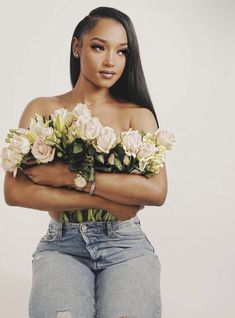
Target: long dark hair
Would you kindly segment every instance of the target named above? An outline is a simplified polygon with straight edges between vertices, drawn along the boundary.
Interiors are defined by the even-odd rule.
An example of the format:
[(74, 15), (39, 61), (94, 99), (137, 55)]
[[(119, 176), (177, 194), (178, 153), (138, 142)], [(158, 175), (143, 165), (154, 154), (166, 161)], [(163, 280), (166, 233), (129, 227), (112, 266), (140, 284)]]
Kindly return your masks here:
[(122, 24), (126, 30), (128, 41), (128, 52), (126, 58), (126, 64), (122, 75), (119, 79), (110, 89), (110, 93), (114, 98), (134, 103), (141, 107), (148, 108), (153, 114), (159, 127), (158, 119), (153, 106), (147, 86), (141, 62), (138, 41), (132, 21), (126, 14), (116, 9), (109, 7), (98, 7), (90, 12), (84, 19), (79, 22), (74, 31), (71, 43), (70, 60), (70, 74), (72, 87), (74, 87), (78, 79), (80, 72), (80, 63), (79, 59), (75, 58), (72, 51), (73, 37), (80, 39), (82, 35), (86, 33), (94, 27), (101, 18), (110, 18), (115, 20)]

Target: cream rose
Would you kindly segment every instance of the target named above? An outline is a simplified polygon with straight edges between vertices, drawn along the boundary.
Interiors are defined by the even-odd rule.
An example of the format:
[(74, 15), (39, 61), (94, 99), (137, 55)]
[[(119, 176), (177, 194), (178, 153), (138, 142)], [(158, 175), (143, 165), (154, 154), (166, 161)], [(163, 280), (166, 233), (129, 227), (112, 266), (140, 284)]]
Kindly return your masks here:
[(102, 128), (96, 140), (93, 144), (93, 145), (98, 152), (100, 152), (109, 153), (110, 149), (114, 147), (115, 146), (117, 141), (116, 134), (113, 128), (107, 126)]
[(39, 135), (41, 136), (37, 136), (32, 148), (32, 152), (33, 156), (37, 159), (38, 163), (47, 163), (53, 160), (54, 159), (55, 149), (47, 145), (45, 141), (43, 136)]
[(1, 153), (1, 165), (5, 172), (6, 171), (13, 172), (14, 178), (16, 175), (18, 166), (21, 162), (23, 158), (23, 154), (19, 153), (20, 152), (15, 151), (15, 149), (8, 147), (3, 147)]
[(15, 134), (11, 140), (10, 147), (12, 147), (16, 150), (15, 151), (23, 154), (27, 154), (30, 150), (30, 143), (28, 139), (28, 138), (23, 135), (19, 135)]
[(102, 125), (98, 117), (92, 117), (85, 115), (83, 115), (79, 117), (79, 118), (76, 122), (78, 133), (79, 136), (84, 140), (90, 140), (95, 138), (98, 137), (99, 134), (103, 126)]
[(162, 130), (158, 129), (155, 133), (155, 134), (157, 138), (157, 143), (164, 146), (167, 150), (171, 150), (173, 146), (173, 144), (176, 140), (174, 134), (166, 130)]
[(51, 137), (52, 136), (54, 132), (52, 127), (43, 127), (41, 132), (41, 136), (42, 135), (45, 137)]
[(72, 111), (72, 112), (74, 116), (74, 117), (78, 119), (81, 116), (87, 116), (91, 117), (91, 113), (86, 104), (80, 103), (78, 103)]
[(140, 160), (149, 160), (157, 150), (157, 148), (154, 144), (150, 143), (142, 143), (141, 147), (140, 148), (140, 149), (137, 154), (137, 158)]
[(131, 156), (131, 155), (135, 158), (138, 151), (142, 143), (141, 134), (137, 131), (139, 130), (132, 130), (132, 128), (131, 128), (127, 131), (121, 132), (121, 144), (123, 147), (127, 155)]

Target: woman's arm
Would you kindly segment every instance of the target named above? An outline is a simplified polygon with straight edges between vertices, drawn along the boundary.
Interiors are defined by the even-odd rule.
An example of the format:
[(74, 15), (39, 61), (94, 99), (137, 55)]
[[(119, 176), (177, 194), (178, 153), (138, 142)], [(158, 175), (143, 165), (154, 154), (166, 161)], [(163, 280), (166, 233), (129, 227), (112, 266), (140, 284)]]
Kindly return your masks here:
[(137, 205), (125, 205), (94, 195), (94, 196), (74, 190), (68, 190), (60, 188), (56, 188), (35, 184), (22, 173), (20, 173), (14, 178), (12, 174), (8, 172), (6, 172), (4, 187), (5, 200), (8, 205), (17, 206), (35, 209), (43, 211), (56, 211), (56, 213), (66, 210), (76, 210), (80, 208), (97, 208), (107, 210), (119, 220), (124, 220), (135, 216), (141, 207)]
[[(37, 184), (31, 181), (27, 176), (20, 172), (18, 172), (16, 177), (14, 178), (12, 174), (6, 171), (4, 186), (4, 190), (5, 200), (8, 205), (18, 206), (47, 211), (54, 211), (75, 210), (80, 208), (93, 207), (107, 210), (119, 219), (125, 219), (134, 216), (140, 208), (139, 206), (135, 205), (136, 206), (125, 205), (97, 196), (98, 195), (91, 196), (85, 193), (42, 185)], [(50, 101), (45, 98), (38, 98), (31, 101), (26, 107), (20, 119), (19, 127), (28, 129), (30, 118), (35, 116), (36, 113), (41, 114), (46, 114), (46, 108), (50, 106)]]
[(166, 198), (166, 168), (164, 167), (160, 169), (159, 173), (152, 177), (148, 178), (141, 176), (132, 174), (124, 173), (101, 173), (99, 172), (96, 176), (96, 189), (95, 191), (96, 195), (106, 198), (110, 200), (117, 201), (124, 204), (135, 204), (155, 206), (159, 206), (163, 204)]
[[(139, 175), (124, 173), (108, 173), (96, 172), (96, 188), (95, 193), (99, 196), (120, 203), (133, 205), (137, 204), (144, 205), (150, 205), (159, 206), (164, 204), (167, 193), (167, 180), (166, 167), (164, 166), (156, 175), (148, 178)], [(73, 185), (73, 180), (76, 174), (68, 169), (67, 165), (60, 163), (52, 163), (52, 164), (37, 166), (25, 170), (26, 174), (31, 175), (33, 181), (39, 184), (43, 184), (55, 186)], [(142, 130), (153, 133), (157, 130), (157, 125), (152, 112), (145, 108), (137, 108), (133, 113), (131, 123), (131, 127), (134, 129)], [(85, 188), (85, 192), (89, 192), (91, 183), (89, 182)]]
[[(166, 199), (167, 193), (167, 180), (166, 165), (160, 169), (159, 173), (154, 176), (148, 178), (139, 175), (118, 173), (113, 174), (111, 173), (99, 173), (97, 176), (96, 194), (114, 201), (118, 199), (119, 202), (127, 204), (155, 205), (158, 206), (163, 205)], [(158, 128), (154, 115), (149, 109), (139, 107), (137, 108), (131, 109), (131, 119), (130, 126), (133, 130), (137, 130), (146, 132), (154, 133)]]
[(13, 206), (17, 206), (35, 209), (45, 211), (52, 211), (75, 210), (81, 208), (96, 208), (104, 208), (104, 203), (103, 198), (96, 196), (91, 196), (88, 194), (77, 191), (68, 190), (63, 188), (56, 188), (37, 184), (28, 179), (23, 173), (19, 172), (15, 178), (14, 178), (12, 174), (6, 171), (4, 186), (4, 190), (5, 200), (7, 204)]

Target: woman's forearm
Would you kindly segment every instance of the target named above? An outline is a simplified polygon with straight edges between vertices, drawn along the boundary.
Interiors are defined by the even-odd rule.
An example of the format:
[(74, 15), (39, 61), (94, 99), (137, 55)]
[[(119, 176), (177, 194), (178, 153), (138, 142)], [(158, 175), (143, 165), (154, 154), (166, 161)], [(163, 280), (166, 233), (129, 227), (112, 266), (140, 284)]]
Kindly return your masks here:
[[(152, 177), (148, 178), (139, 175), (127, 173), (116, 173), (96, 172), (96, 183), (95, 194), (99, 196), (119, 203), (131, 205), (147, 205), (154, 206), (163, 204), (165, 200), (167, 191), (167, 183), (166, 172), (165, 167), (159, 170), (161, 171), (158, 174)], [(74, 172), (68, 172), (66, 179), (66, 185), (73, 185)], [(84, 189), (84, 191), (89, 193), (91, 185), (90, 181)]]
[(98, 173), (96, 177), (96, 189), (95, 191), (96, 195), (115, 201), (125, 204), (153, 205), (156, 205), (156, 193), (154, 192), (154, 188), (146, 177), (132, 174), (124, 173)]
[(6, 175), (4, 187), (5, 200), (8, 205), (17, 206), (35, 209), (45, 211), (54, 211), (75, 210), (81, 208), (101, 208), (107, 207), (108, 201), (103, 198), (96, 195), (92, 196), (88, 194), (84, 193), (74, 190), (69, 190), (62, 188), (58, 188), (40, 185), (34, 183), (21, 173), (17, 174), (15, 179), (8, 171)]

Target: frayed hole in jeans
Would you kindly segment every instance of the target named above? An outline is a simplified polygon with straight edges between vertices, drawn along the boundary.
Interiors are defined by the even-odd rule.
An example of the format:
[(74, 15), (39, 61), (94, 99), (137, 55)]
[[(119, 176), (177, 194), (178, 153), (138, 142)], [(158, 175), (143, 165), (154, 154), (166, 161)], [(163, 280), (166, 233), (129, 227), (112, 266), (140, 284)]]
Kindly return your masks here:
[(122, 317), (117, 317), (120, 318), (138, 318), (138, 316), (120, 316)]
[(72, 318), (71, 313), (72, 312), (65, 310), (67, 311), (61, 311), (57, 313), (57, 318)]

